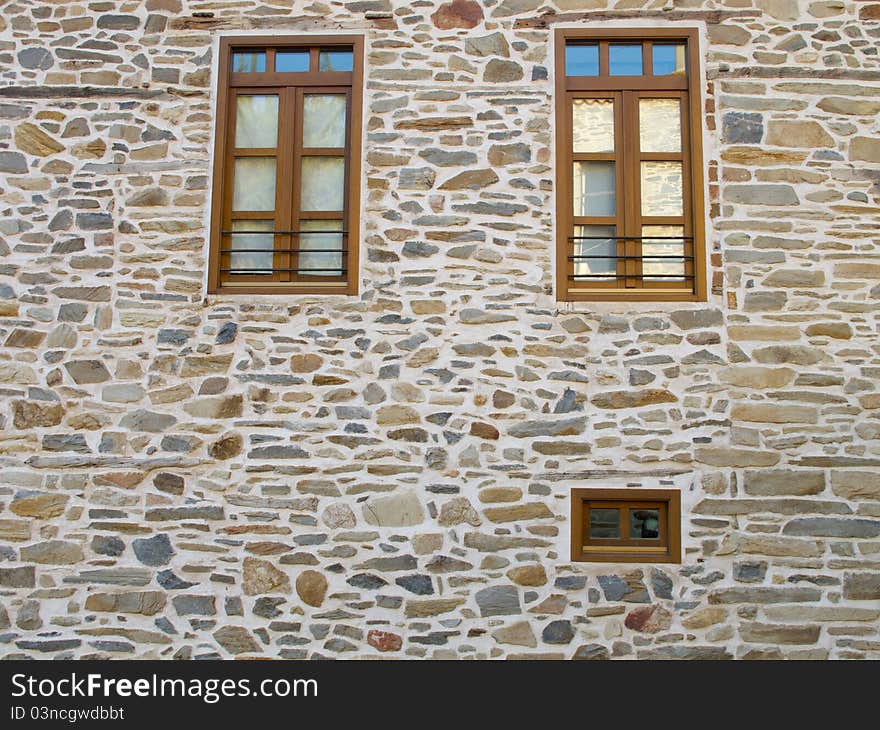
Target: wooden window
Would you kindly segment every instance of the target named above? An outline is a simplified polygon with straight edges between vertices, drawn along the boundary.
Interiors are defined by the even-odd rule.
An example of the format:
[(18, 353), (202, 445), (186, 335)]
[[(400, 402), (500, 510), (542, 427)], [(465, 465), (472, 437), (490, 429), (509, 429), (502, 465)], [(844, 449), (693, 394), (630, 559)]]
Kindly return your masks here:
[(557, 183), (557, 283), (559, 300), (706, 300), (698, 37), (695, 29), (615, 29), (607, 30), (559, 29), (556, 33)]
[(278, 293), (353, 294), (357, 292), (363, 56), (362, 36), (327, 36), (222, 38), (220, 48), (210, 254), (209, 289), (210, 293)]
[(675, 490), (591, 489), (572, 489), (571, 560), (586, 562), (649, 562), (680, 563), (680, 493)]

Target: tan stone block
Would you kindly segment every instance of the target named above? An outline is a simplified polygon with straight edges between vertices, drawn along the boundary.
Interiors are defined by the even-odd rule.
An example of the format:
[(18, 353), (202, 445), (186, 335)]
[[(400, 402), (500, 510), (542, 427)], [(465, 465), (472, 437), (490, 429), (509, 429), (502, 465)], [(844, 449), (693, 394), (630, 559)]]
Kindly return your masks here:
[(452, 611), (466, 602), (464, 598), (453, 597), (449, 598), (421, 600), (410, 600), (406, 602), (404, 611), (407, 618), (425, 618), (438, 615)]
[(880, 475), (877, 471), (857, 470), (841, 470), (833, 469), (830, 474), (831, 487), (834, 494), (844, 499), (851, 500), (863, 500), (880, 501)]
[(789, 384), (795, 376), (795, 371), (790, 368), (767, 368), (748, 366), (726, 368), (719, 373), (719, 379), (723, 382), (739, 387), (758, 389), (766, 389), (781, 388)]
[(37, 126), (27, 122), (22, 122), (15, 126), (14, 138), (16, 146), (26, 153), (40, 157), (44, 157), (64, 151), (64, 145), (54, 139)]
[(767, 126), (766, 143), (770, 145), (785, 147), (806, 148), (810, 149), (817, 148), (828, 148), (836, 146), (833, 138), (818, 122), (812, 121), (786, 120), (770, 120)]
[(735, 420), (763, 423), (807, 423), (814, 424), (818, 422), (818, 413), (816, 409), (811, 407), (756, 403), (741, 403), (733, 406), (731, 417)]
[(487, 508), (484, 511), (485, 516), (492, 522), (500, 523), (524, 520), (541, 519), (552, 518), (554, 515), (544, 503), (528, 503), (514, 506)]
[(739, 341), (791, 341), (800, 339), (801, 333), (799, 327), (786, 326), (745, 325), (732, 325), (728, 327), (728, 334), (731, 339)]

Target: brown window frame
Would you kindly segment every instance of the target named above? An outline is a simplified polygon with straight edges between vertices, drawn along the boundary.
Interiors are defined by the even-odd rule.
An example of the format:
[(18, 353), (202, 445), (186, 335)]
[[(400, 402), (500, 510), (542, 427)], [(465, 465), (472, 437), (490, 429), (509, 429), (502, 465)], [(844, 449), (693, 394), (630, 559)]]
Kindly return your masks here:
[[(705, 213), (701, 107), (699, 34), (696, 28), (616, 28), (610, 29), (558, 28), (555, 32), (556, 181), (557, 201), (556, 284), (558, 301), (707, 301), (706, 268)], [(640, 154), (637, 143), (624, 143), (623, 137), (638, 139), (638, 101), (640, 93), (651, 98), (674, 95), (682, 99), (683, 214), (681, 222), (670, 225), (684, 225), (685, 249), (685, 272), (691, 287), (674, 287), (641, 279), (641, 257), (640, 163), (642, 159), (672, 159), (677, 153)], [(607, 155), (574, 154), (571, 116), (572, 98), (619, 98), (615, 106), (615, 145), (617, 214), (614, 223), (574, 223), (572, 188), (574, 158), (601, 158)], [(617, 268), (614, 282), (594, 282), (591, 286), (581, 285), (574, 279), (573, 243), (570, 239), (576, 225), (617, 225)], [(608, 44), (615, 41), (642, 42), (643, 76), (608, 76)], [(653, 41), (664, 43), (676, 41), (686, 43), (686, 75), (653, 76), (649, 53)], [(565, 76), (565, 47), (569, 41), (586, 41), (599, 43), (599, 76)], [(644, 225), (664, 225), (651, 222)]]
[[(220, 39), (219, 50), (209, 255), (208, 294), (357, 294), (359, 261), (364, 52), (364, 37), (360, 35), (228, 36)], [(228, 275), (223, 271), (228, 254), (224, 253), (232, 218), (232, 176), (234, 156), (258, 155), (260, 150), (234, 150), (235, 98), (238, 93), (276, 92), (279, 98), (279, 127), (277, 147), (269, 150), (276, 159), (276, 202), (271, 216), (248, 213), (253, 219), (270, 218), (275, 220), (275, 229), (271, 280), (265, 275)], [(346, 144), (342, 155), (345, 161), (344, 208), (340, 215), (299, 210), (299, 174), (294, 172), (294, 164), (304, 155), (301, 143), (302, 115), (298, 113), (305, 92), (342, 93), (347, 95)], [(319, 219), (342, 221), (342, 276), (303, 276), (297, 271), (298, 233), (293, 227), (303, 216), (306, 220)], [(266, 50), (267, 68), (273, 68), (275, 50), (309, 50), (310, 65), (307, 72), (275, 72), (233, 73), (231, 61), (233, 50)], [(319, 51), (341, 48), (353, 50), (353, 68), (352, 72), (318, 71)], [(341, 148), (307, 150), (307, 156), (339, 155)]]
[[(650, 563), (672, 563), (677, 564), (681, 562), (681, 519), (680, 494), (679, 490), (575, 488), (571, 490), (572, 511), (571, 534), (571, 560), (578, 562)], [(589, 512), (591, 508), (615, 508), (621, 510), (621, 538), (589, 538)], [(629, 537), (629, 510), (638, 508), (660, 509), (659, 537), (655, 543), (644, 539), (633, 539)]]

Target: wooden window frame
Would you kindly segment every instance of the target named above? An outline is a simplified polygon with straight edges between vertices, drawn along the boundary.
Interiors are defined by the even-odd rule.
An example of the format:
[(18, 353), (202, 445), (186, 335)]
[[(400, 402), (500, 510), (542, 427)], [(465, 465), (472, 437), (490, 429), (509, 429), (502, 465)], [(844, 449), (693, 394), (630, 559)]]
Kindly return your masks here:
[[(680, 492), (676, 490), (576, 488), (571, 490), (572, 515), (571, 522), (571, 560), (578, 562), (648, 563), (668, 563), (677, 564), (681, 562), (681, 523)], [(661, 515), (660, 535), (656, 543), (650, 543), (645, 539), (629, 539), (629, 510), (634, 508), (659, 508)], [(621, 538), (590, 539), (588, 530), (589, 508), (616, 508), (622, 510), (620, 523), (623, 528)]]
[[(211, 203), (208, 286), (208, 294), (328, 294), (357, 295), (358, 289), (360, 234), (362, 122), (363, 118), (364, 35), (297, 35), (293, 36), (228, 36), (220, 39), (219, 48), (215, 135)], [(279, 95), (279, 146), (271, 150), (277, 161), (276, 185), (275, 230), (288, 232), (275, 234), (272, 279), (268, 282), (265, 275), (241, 275), (232, 280), (221, 275), (224, 229), (231, 221), (232, 181), (234, 142), (234, 99), (241, 92), (274, 91)], [(294, 174), (294, 163), (304, 155), (301, 143), (302, 115), (294, 112), (302, 107), (302, 94), (314, 92), (346, 94), (348, 99), (346, 142), (343, 155), (345, 161), (342, 258), (343, 276), (301, 276), (295, 270), (296, 234), (290, 233), (303, 217), (308, 220), (331, 217), (322, 212), (302, 214), (299, 208), (299, 174)], [(268, 59), (279, 49), (309, 49), (311, 69), (307, 72), (286, 72), (232, 73), (232, 50), (265, 49)], [(320, 49), (351, 48), (353, 55), (353, 70), (349, 72), (317, 72)], [(282, 139), (282, 115), (288, 115), (295, 131), (293, 135)], [(339, 154), (339, 147), (332, 150), (308, 150), (308, 155)]]
[[(702, 144), (702, 115), (700, 85), (701, 63), (698, 28), (558, 28), (555, 32), (555, 67), (557, 232), (556, 251), (556, 285), (558, 301), (707, 301), (704, 178)], [(568, 277), (574, 273), (570, 237), (575, 226), (572, 208), (573, 136), (570, 111), (572, 98), (611, 97), (620, 94), (621, 104), (615, 104), (615, 157), (622, 171), (617, 174), (617, 214), (618, 256), (636, 256), (642, 249), (630, 237), (641, 236), (640, 163), (642, 158), (658, 159), (671, 153), (641, 154), (634, 144), (623, 145), (618, 131), (629, 128), (638, 140), (638, 95), (641, 91), (651, 99), (673, 94), (687, 101), (682, 104), (683, 219), (684, 235), (691, 243), (689, 255), (694, 257), (685, 263), (685, 274), (692, 276), (692, 288), (662, 286), (662, 282), (639, 282), (641, 262), (634, 259), (618, 259), (617, 282), (594, 283), (591, 287), (580, 286)], [(643, 76), (607, 76), (609, 42), (626, 41), (643, 42)], [(599, 77), (565, 76), (565, 43), (579, 40), (599, 43)], [(652, 75), (650, 42), (667, 43), (676, 41), (685, 43), (687, 71), (684, 77)], [(626, 221), (622, 234), (620, 228), (625, 217)], [(624, 97), (635, 102), (624, 103)]]

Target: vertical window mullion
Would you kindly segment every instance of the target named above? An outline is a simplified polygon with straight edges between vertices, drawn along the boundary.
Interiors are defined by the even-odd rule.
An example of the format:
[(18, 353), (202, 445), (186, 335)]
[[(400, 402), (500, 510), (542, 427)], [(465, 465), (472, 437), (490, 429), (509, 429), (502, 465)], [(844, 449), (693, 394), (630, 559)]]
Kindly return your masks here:
[[(294, 95), (294, 108), (292, 132), (292, 149), (291, 153), (293, 172), (291, 179), (292, 200), (291, 207), (291, 228), (294, 232), (291, 238), (293, 249), (302, 249), (302, 240), (300, 232), (301, 224), (302, 157), (303, 111), (304, 94), (302, 86), (291, 90)], [(290, 268), (295, 270), (290, 272), (292, 281), (299, 281), (301, 277), (298, 270), (300, 265), (300, 255), (297, 251), (291, 257), (292, 262)], [(312, 62), (317, 65), (317, 49), (312, 49)]]
[[(294, 175), (292, 153), (293, 126), (297, 117), (294, 107), (294, 88), (286, 87), (278, 91), (281, 98), (280, 110), (278, 150), (279, 180), (279, 199), (276, 215), (276, 230), (287, 231), (293, 230), (291, 218), (293, 179)], [(275, 280), (285, 282), (290, 281), (292, 255), (289, 250), (295, 246), (294, 239), (289, 233), (275, 235), (276, 249), (283, 249), (281, 253), (276, 253), (275, 258), (276, 275)]]
[(623, 148), (626, 189), (624, 204), (624, 229), (622, 234), (625, 238), (626, 272), (625, 287), (629, 289), (639, 287), (642, 283), (638, 277), (640, 273), (640, 262), (633, 258), (639, 255), (641, 249), (635, 237), (639, 235), (638, 224), (640, 209), (639, 163), (637, 101), (637, 92), (625, 91), (621, 93), (623, 98)]
[[(680, 101), (681, 125), (682, 187), (683, 200), (682, 205), (683, 219), (682, 223), (683, 233), (682, 249), (685, 256), (690, 256), (690, 259), (684, 259), (684, 272), (686, 276), (696, 276), (696, 243), (694, 239), (693, 202), (691, 192), (693, 188), (692, 184), (691, 155), (691, 132), (689, 118), (690, 102), (687, 92), (681, 92), (679, 96)], [(685, 285), (696, 288), (696, 279), (685, 279)]]

